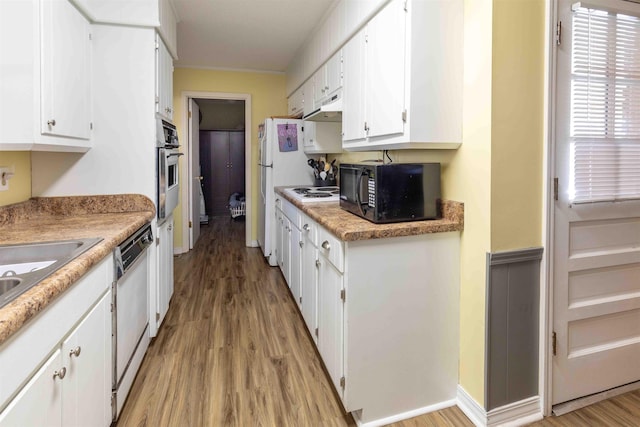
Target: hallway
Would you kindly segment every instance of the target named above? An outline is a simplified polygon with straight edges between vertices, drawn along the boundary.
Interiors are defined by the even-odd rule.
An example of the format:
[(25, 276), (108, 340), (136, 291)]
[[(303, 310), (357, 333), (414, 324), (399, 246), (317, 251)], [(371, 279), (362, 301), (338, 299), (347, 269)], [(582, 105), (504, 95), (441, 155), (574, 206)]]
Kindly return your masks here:
[(231, 221), (229, 217), (215, 217), (202, 230), (202, 234), (193, 251), (175, 258), (175, 291), (168, 314), (161, 329), (149, 348), (118, 423), (119, 426), (338, 426), (355, 425), (350, 416), (344, 414), (335, 396), (310, 339), (278, 269), (268, 266), (258, 248), (245, 248), (244, 243), (245, 224), (241, 221)]

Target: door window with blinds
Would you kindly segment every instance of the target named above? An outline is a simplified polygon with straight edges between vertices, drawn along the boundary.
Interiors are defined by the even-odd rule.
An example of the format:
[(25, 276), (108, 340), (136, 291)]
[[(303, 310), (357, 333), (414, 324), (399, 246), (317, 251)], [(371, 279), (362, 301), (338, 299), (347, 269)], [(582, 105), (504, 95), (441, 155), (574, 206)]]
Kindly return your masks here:
[(611, 10), (592, 8), (585, 4), (577, 3), (572, 6), (571, 100), (570, 115), (571, 163), (569, 199), (572, 204), (640, 199), (640, 17)]

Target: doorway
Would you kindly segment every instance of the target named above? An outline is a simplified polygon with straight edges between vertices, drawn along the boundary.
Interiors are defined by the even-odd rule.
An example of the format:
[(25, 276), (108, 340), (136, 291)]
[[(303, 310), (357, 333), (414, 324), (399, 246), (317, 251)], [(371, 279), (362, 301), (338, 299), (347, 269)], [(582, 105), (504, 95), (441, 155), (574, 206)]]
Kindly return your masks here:
[(230, 203), (234, 200), (245, 200), (245, 149), (244, 145), (245, 135), (245, 102), (241, 100), (196, 99), (200, 112), (199, 141), (199, 152), (204, 200), (204, 205), (207, 217), (228, 216)]
[[(186, 182), (181, 191), (182, 195), (183, 239), (183, 247), (192, 249), (199, 235), (198, 230), (201, 222), (206, 223), (209, 217), (227, 215), (231, 219), (229, 207), (230, 197), (245, 197), (245, 217), (247, 218), (245, 230), (245, 246), (254, 246), (258, 243), (251, 240), (253, 225), (251, 219), (252, 208), (251, 195), (251, 96), (247, 94), (238, 94), (207, 92), (183, 92), (182, 98), (185, 109), (184, 120), (187, 144), (186, 156), (182, 182)], [(192, 108), (197, 117), (189, 117)], [(206, 214), (200, 214), (202, 204)], [(215, 143), (211, 138), (215, 135)]]

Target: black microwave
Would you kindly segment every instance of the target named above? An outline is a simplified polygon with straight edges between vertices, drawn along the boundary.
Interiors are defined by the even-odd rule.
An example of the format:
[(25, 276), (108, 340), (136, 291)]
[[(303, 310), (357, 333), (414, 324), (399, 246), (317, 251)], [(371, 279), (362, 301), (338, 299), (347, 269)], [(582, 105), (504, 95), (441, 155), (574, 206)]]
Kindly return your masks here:
[(340, 204), (341, 208), (375, 223), (388, 223), (432, 219), (440, 218), (441, 185), (440, 180), (441, 168), (439, 163), (397, 163), (385, 164), (373, 162), (340, 164)]

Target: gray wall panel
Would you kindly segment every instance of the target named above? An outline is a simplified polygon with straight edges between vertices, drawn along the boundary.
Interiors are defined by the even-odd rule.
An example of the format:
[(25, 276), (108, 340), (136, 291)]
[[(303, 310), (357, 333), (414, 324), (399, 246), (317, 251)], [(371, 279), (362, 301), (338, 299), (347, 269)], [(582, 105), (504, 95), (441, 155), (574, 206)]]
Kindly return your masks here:
[(542, 255), (542, 247), (515, 251), (487, 254), (487, 319), (485, 373), (485, 409), (488, 411), (538, 394), (538, 369), (540, 262)]

